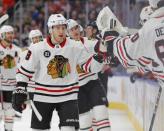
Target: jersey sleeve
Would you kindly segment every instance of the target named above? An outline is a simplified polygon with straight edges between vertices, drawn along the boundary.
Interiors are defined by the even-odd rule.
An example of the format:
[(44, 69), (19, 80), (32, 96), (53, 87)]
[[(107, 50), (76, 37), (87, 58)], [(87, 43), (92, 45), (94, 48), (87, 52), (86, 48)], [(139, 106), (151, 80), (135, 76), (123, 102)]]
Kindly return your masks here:
[(122, 37), (124, 38), (119, 38), (114, 41), (114, 45), (113, 47), (114, 55), (118, 58), (122, 65), (126, 68), (130, 68), (136, 66), (140, 67), (144, 67), (151, 62), (151, 60), (144, 57), (143, 58), (143, 53), (145, 49), (142, 47), (144, 47), (143, 44), (143, 33), (142, 29), (140, 30), (136, 33), (136, 34), (128, 36)]
[(32, 79), (32, 75), (33, 76), (35, 72), (35, 68), (38, 63), (39, 60), (38, 59), (36, 53), (37, 55), (36, 49), (32, 47), (30, 48), (29, 48), (27, 52), (26, 51), (25, 55), (21, 55), (24, 57), (22, 57), (18, 67), (18, 69), (16, 77), (17, 82), (28, 82), (31, 77)]
[(87, 50), (83, 47), (82, 49), (81, 47), (81, 51), (78, 61), (78, 63), (82, 69), (86, 72), (89, 72), (96, 73), (100, 71), (101, 71), (102, 67), (103, 67), (103, 63), (101, 63), (94, 58), (96, 57), (94, 57), (96, 54), (95, 55), (91, 53), (87, 52)]

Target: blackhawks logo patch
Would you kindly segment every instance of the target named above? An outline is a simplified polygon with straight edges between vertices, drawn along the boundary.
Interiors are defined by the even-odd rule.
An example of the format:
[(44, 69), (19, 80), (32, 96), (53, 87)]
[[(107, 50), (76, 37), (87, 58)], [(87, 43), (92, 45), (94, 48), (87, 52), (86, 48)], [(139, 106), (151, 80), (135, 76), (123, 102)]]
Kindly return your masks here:
[(68, 59), (60, 55), (56, 55), (55, 57), (54, 55), (54, 58), (50, 60), (48, 65), (47, 66), (47, 72), (49, 76), (50, 74), (53, 79), (58, 78), (63, 78), (71, 72), (70, 65)]
[(16, 66), (16, 63), (14, 57), (10, 55), (6, 55), (1, 62), (1, 65), (3, 65), (5, 69), (10, 69)]

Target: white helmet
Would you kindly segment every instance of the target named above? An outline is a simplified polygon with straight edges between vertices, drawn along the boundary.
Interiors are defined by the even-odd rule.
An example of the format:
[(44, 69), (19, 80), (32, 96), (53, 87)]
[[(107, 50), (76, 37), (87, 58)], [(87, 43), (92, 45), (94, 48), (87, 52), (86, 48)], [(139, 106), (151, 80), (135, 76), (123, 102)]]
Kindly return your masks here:
[(14, 32), (14, 28), (12, 26), (8, 25), (5, 25), (1, 27), (0, 30), (0, 38), (3, 39), (4, 39), (5, 35), (4, 37), (4, 33), (9, 32)]
[(74, 27), (78, 25), (79, 25), (75, 20), (71, 19), (70, 19), (68, 20), (67, 21), (67, 29), (69, 30)]
[(35, 30), (31, 30), (29, 34), (29, 39), (31, 39), (38, 36), (42, 36), (43, 38), (43, 36), (40, 30), (36, 29)]
[(47, 24), (49, 28), (56, 25), (61, 25), (65, 24), (66, 26), (67, 23), (65, 17), (61, 14), (53, 14), (49, 17), (48, 22)]
[(157, 4), (158, 4), (159, 1), (162, 1), (160, 0), (149, 0), (149, 5), (154, 8), (158, 8)]
[(150, 16), (153, 12), (153, 10), (151, 6), (147, 6), (143, 8), (140, 14), (140, 23), (143, 25), (146, 21), (150, 19)]
[(41, 31), (37, 29), (33, 30), (31, 30), (29, 34), (29, 37), (30, 43), (34, 43), (35, 44), (37, 42), (34, 42), (33, 38), (38, 37), (39, 39), (38, 38), (39, 41), (37, 43), (41, 41), (43, 41), (43, 36)]

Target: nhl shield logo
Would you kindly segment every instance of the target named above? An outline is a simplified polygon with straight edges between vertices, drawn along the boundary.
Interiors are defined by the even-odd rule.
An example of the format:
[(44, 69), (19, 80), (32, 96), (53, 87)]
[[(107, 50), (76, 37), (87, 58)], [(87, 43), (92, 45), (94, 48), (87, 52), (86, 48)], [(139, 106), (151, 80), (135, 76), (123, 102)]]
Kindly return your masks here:
[(47, 57), (47, 58), (51, 56), (51, 55), (50, 51), (46, 50), (45, 52), (44, 50), (44, 56)]

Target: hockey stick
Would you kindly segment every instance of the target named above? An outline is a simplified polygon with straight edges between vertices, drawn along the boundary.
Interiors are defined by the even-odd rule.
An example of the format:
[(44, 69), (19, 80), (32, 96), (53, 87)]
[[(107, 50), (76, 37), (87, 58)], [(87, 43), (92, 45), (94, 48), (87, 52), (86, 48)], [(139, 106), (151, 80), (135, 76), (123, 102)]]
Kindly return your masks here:
[(153, 127), (156, 115), (159, 103), (162, 91), (162, 87), (160, 85), (158, 93), (156, 100), (155, 105), (153, 112), (152, 118), (150, 124), (149, 131), (152, 131), (153, 129)]
[(0, 25), (4, 22), (10, 17), (8, 16), (10, 15), (6, 14), (0, 17)]
[(1, 112), (0, 116), (1, 114), (1, 119), (4, 119), (4, 106), (3, 102), (4, 104), (3, 97), (3, 93), (1, 80), (2, 76), (1, 71), (1, 65), (0, 68), (0, 99), (1, 109), (0, 108)]
[(42, 121), (42, 116), (41, 115), (34, 104), (32, 100), (30, 100), (30, 103), (33, 110), (35, 114), (39, 121)]
[(1, 70), (1, 66), (0, 68), (0, 98), (2, 109), (3, 110), (4, 109), (3, 104), (3, 91), (2, 93), (3, 89), (2, 91), (1, 78), (2, 77)]

